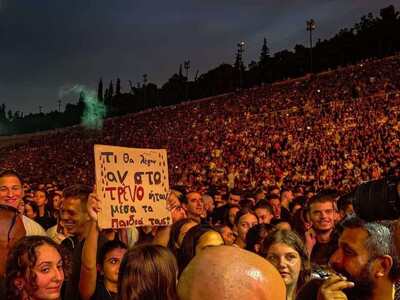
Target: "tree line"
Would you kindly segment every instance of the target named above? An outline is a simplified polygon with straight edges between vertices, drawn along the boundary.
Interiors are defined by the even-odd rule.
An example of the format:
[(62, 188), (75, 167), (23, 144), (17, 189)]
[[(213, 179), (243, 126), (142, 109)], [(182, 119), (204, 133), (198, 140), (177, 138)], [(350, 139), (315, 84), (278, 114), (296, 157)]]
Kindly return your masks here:
[[(174, 105), (183, 102), (234, 91), (238, 89), (269, 84), (273, 82), (302, 76), (310, 72), (310, 45), (295, 45), (293, 50), (283, 50), (271, 55), (267, 39), (263, 39), (260, 49), (260, 54), (257, 60), (252, 60), (246, 67), (243, 61), (239, 46), (233, 57), (233, 64), (224, 63), (199, 76), (197, 71), (195, 76), (191, 81), (188, 77), (188, 70), (190, 66), (190, 61), (184, 61), (185, 75), (180, 64), (178, 70), (160, 87), (149, 81), (147, 74), (143, 74), (143, 81), (134, 85), (131, 81), (127, 80), (128, 89), (122, 90), (120, 77), (105, 84), (99, 79), (97, 91), (97, 100), (106, 106), (107, 110), (106, 116), (111, 117), (139, 111), (154, 107)], [(368, 58), (380, 58), (397, 53), (400, 49), (400, 17), (394, 6), (391, 5), (380, 10), (379, 16), (375, 16), (371, 13), (362, 17), (352, 28), (344, 28), (331, 38), (323, 40), (319, 39), (312, 48), (312, 72), (319, 72), (355, 63)], [(0, 135), (6, 135), (33, 132), (58, 128), (79, 124), (85, 108), (85, 94), (81, 93), (76, 104), (68, 103), (63, 111), (54, 111), (47, 113), (32, 113), (25, 115), (18, 111), (12, 112), (4, 104), (0, 105)]]

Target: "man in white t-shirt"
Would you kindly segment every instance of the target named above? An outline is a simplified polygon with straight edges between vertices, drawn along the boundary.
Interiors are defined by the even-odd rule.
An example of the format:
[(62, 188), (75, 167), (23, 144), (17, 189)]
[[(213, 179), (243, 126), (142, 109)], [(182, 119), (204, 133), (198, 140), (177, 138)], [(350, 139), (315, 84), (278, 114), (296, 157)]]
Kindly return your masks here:
[[(24, 193), (22, 186), (22, 181), (20, 177), (16, 172), (9, 170), (4, 171), (0, 172), (0, 205), (6, 205), (11, 206), (18, 209), (23, 197)], [(37, 223), (33, 220), (23, 215), (22, 216), (22, 221), (26, 232), (26, 236), (39, 235), (46, 236), (46, 233), (42, 227)]]

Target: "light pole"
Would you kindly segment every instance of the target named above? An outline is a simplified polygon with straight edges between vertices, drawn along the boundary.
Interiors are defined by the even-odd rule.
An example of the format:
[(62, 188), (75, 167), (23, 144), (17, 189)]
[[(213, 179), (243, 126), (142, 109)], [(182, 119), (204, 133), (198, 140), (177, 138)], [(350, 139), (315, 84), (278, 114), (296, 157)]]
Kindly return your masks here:
[(237, 60), (239, 71), (239, 88), (242, 88), (243, 84), (243, 57), (245, 42), (241, 41), (241, 42), (237, 44), (238, 49), (237, 52)]
[(147, 74), (143, 74), (143, 85), (144, 101), (144, 107), (146, 107), (146, 95), (147, 97), (146, 93), (147, 85), (146, 85), (148, 80), (148, 76)]
[(186, 86), (185, 90), (186, 96), (186, 100), (188, 100), (189, 96), (189, 83), (188, 72), (190, 68), (190, 60), (186, 60), (188, 61), (184, 61), (184, 67), (186, 75)]
[(316, 24), (314, 20), (312, 19), (311, 19), (306, 22), (307, 27), (306, 27), (309, 32), (310, 51), (310, 73), (314, 72), (313, 71), (313, 61), (312, 50), (313, 46), (312, 39), (312, 33), (316, 28)]
[(189, 80), (188, 77), (188, 71), (190, 68), (190, 60), (186, 60), (188, 61), (184, 61), (184, 66), (186, 77), (187, 82)]

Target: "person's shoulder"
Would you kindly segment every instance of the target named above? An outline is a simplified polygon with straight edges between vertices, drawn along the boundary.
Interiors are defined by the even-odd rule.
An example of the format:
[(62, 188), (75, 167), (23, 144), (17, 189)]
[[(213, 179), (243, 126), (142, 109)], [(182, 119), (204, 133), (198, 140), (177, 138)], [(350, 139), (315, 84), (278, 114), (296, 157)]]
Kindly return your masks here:
[(109, 292), (105, 287), (103, 282), (101, 281), (97, 281), (96, 284), (96, 288), (91, 300), (111, 300), (115, 299), (116, 294), (115, 296), (114, 294)]
[(26, 236), (38, 235), (43, 236), (47, 236), (46, 232), (45, 231), (42, 226), (35, 221), (31, 219), (24, 215), (22, 215), (22, 220), (25, 228), (26, 234)]
[(58, 226), (57, 224), (53, 226), (46, 230), (47, 235), (53, 240), (57, 243), (60, 244), (66, 237), (66, 236), (56, 230), (58, 230)]
[(228, 208), (228, 206), (226, 203), (225, 205), (215, 208), (213, 212), (213, 217), (214, 221), (220, 221), (222, 222)]
[(46, 233), (50, 236), (52, 236), (56, 234), (57, 232), (57, 226), (59, 225), (55, 225), (46, 230)]
[(227, 204), (225, 204), (221, 206), (214, 209), (214, 211), (222, 212), (223, 211), (227, 210), (229, 207), (229, 205)]

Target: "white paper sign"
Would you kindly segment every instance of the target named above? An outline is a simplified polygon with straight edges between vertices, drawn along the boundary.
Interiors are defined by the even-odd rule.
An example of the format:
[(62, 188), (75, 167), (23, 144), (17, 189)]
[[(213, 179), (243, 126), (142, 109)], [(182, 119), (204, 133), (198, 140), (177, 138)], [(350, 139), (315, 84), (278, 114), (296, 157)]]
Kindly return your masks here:
[(172, 223), (170, 212), (167, 209), (167, 198), (169, 190), (167, 155), (166, 149), (144, 149), (130, 148), (102, 145), (94, 145), (96, 181), (96, 188), (97, 194), (102, 203), (102, 209), (98, 216), (99, 228), (121, 228), (151, 225), (164, 226)]

